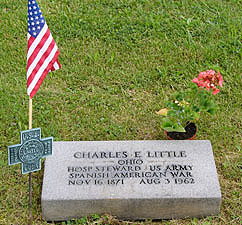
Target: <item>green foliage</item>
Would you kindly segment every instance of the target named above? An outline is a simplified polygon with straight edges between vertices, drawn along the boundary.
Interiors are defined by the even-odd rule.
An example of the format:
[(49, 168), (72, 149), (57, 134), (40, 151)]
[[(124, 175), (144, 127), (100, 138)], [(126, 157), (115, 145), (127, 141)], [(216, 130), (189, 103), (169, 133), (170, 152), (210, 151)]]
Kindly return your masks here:
[(213, 99), (214, 97), (211, 92), (204, 89), (199, 88), (196, 84), (191, 84), (189, 88), (181, 92), (176, 92), (171, 99), (167, 104), (168, 112), (162, 120), (161, 127), (168, 132), (176, 131), (177, 132), (185, 132), (185, 128), (188, 122), (192, 122), (195, 123), (199, 120), (201, 113), (205, 112), (213, 115), (218, 108)]

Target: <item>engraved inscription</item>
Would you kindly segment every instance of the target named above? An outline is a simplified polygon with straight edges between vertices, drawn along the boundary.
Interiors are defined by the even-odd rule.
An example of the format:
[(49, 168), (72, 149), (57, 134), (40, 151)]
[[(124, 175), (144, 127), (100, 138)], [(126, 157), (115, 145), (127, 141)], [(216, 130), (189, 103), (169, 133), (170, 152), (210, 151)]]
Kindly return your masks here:
[[(152, 151), (142, 152), (138, 151), (131, 153), (126, 151), (114, 152), (108, 152), (103, 151), (99, 152), (74, 152), (73, 158), (82, 160), (78, 166), (67, 166), (67, 184), (70, 185), (109, 185), (113, 186), (124, 185), (130, 182), (134, 182), (140, 185), (158, 185), (164, 184), (185, 185), (194, 184), (195, 180), (193, 174), (193, 165), (181, 163), (179, 163), (179, 159), (188, 157), (185, 151)], [(95, 165), (89, 162), (89, 166), (82, 166), (82, 161), (88, 162), (88, 160), (92, 161), (95, 158)], [(174, 158), (176, 163), (169, 162), (164, 159)]]

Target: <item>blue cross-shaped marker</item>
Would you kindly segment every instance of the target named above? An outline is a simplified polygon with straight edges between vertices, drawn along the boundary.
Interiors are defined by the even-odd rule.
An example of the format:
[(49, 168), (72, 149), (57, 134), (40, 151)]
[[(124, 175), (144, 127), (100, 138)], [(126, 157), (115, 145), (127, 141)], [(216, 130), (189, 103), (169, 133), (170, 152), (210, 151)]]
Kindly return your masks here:
[(53, 137), (52, 137), (41, 139), (41, 130), (40, 128), (36, 128), (34, 129), (23, 131), (21, 131), (21, 144), (14, 145), (10, 146), (8, 146), (8, 164), (11, 165), (22, 163), (22, 174), (26, 174), (32, 172), (37, 171), (41, 169), (41, 166), (40, 159), (49, 155), (52, 155), (52, 151)]

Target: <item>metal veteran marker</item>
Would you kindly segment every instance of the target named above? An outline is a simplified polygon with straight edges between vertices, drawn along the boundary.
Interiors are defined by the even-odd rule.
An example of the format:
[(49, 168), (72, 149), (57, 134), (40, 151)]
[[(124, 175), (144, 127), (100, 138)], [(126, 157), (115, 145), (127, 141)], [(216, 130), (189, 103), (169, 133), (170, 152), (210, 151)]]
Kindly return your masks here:
[(37, 171), (41, 169), (41, 164), (40, 160), (45, 157), (49, 155), (52, 155), (52, 148), (53, 138), (51, 137), (41, 139), (41, 130), (40, 128), (36, 128), (34, 129), (23, 131), (21, 131), (21, 144), (13, 145), (8, 147), (8, 161), (9, 165), (13, 165), (15, 164), (22, 163), (22, 174), (26, 174), (32, 172)]

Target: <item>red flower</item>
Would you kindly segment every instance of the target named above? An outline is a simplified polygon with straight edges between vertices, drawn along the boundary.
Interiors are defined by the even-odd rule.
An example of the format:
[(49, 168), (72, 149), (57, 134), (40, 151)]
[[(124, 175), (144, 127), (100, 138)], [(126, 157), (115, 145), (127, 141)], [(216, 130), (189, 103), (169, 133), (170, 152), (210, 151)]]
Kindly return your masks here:
[(213, 88), (213, 90), (212, 94), (215, 95), (220, 91), (220, 90), (216, 88)]
[(218, 70), (217, 75), (219, 82), (219, 86), (222, 87), (223, 85), (223, 78), (219, 71)]
[(198, 78), (195, 78), (191, 81), (194, 83), (199, 84), (200, 82)]
[(213, 70), (206, 70), (208, 71), (201, 72), (199, 73), (198, 78), (195, 78), (191, 81), (199, 86), (198, 87), (206, 88), (209, 92), (210, 88), (213, 89), (213, 92), (212, 92), (215, 96), (219, 91), (219, 89), (215, 86), (219, 86), (222, 87), (223, 83), (223, 78), (219, 71), (218, 70), (216, 75), (216, 72)]

